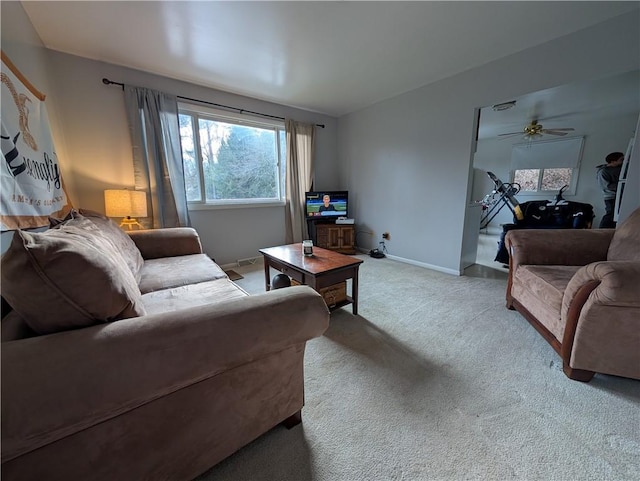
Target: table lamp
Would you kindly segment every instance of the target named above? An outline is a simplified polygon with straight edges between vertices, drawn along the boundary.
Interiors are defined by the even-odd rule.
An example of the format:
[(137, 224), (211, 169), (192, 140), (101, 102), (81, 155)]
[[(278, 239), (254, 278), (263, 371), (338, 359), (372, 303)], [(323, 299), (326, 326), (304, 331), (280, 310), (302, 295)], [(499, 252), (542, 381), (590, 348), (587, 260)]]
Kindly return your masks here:
[(122, 189), (114, 190), (104, 190), (106, 217), (123, 217), (120, 227), (127, 226), (130, 231), (135, 224), (140, 230), (144, 227), (137, 221), (136, 217), (147, 217), (147, 203), (146, 192)]

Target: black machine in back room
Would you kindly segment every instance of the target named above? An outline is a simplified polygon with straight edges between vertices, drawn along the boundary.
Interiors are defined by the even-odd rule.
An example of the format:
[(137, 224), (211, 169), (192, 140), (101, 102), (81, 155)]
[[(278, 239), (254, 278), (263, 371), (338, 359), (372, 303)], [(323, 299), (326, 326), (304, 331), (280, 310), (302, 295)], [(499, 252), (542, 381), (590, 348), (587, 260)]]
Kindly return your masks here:
[(516, 197), (521, 187), (515, 183), (504, 183), (491, 172), (487, 172), (488, 177), (494, 182), (495, 190), (484, 199), (491, 199), (485, 202), (480, 225), (481, 229), (486, 228), (491, 220), (495, 217), (502, 208), (508, 207), (513, 214), (513, 223), (502, 225), (503, 229), (498, 244), (498, 250), (494, 260), (505, 264), (509, 263), (509, 256), (504, 243), (505, 234), (510, 230), (519, 229), (574, 229), (591, 228), (592, 222), (595, 216), (593, 207), (591, 204), (565, 200), (562, 195), (567, 186), (561, 187), (554, 200), (538, 200), (519, 203)]

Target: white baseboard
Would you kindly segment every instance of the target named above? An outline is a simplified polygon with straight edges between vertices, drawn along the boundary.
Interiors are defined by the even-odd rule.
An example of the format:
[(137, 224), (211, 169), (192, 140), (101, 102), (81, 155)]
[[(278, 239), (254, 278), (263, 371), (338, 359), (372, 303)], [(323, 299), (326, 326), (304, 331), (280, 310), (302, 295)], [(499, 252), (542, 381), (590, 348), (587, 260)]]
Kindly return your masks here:
[(387, 258), (401, 262), (425, 268), (449, 274), (457, 276), (462, 276), (462, 271), (447, 268), (422, 262), (391, 255), (387, 255)]
[(248, 265), (252, 265), (262, 263), (263, 257), (261, 256), (254, 256), (256, 257), (245, 258), (236, 260), (234, 263), (225, 264), (220, 266), (223, 270), (227, 270), (239, 267)]
[[(437, 271), (452, 275), (458, 276), (462, 276), (462, 271), (458, 270), (450, 269), (439, 266), (426, 263), (393, 255), (385, 254), (386, 258), (400, 262), (406, 263), (412, 265)], [(357, 248), (357, 250), (364, 254), (368, 254), (370, 251), (362, 248)]]

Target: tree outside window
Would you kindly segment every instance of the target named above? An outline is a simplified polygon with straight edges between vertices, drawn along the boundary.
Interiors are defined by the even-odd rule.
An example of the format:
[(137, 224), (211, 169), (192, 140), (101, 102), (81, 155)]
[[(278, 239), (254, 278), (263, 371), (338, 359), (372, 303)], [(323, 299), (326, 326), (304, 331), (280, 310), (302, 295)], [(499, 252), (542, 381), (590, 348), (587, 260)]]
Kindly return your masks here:
[(189, 202), (218, 204), (275, 201), (284, 200), (285, 148), (283, 126), (243, 120), (237, 120), (199, 112), (181, 111), (180, 116), (181, 139), (187, 196)]
[(573, 169), (567, 168), (551, 168), (549, 169), (519, 169), (514, 171), (513, 182), (519, 184), (521, 192), (554, 191), (560, 190), (563, 186), (571, 184), (571, 180)]

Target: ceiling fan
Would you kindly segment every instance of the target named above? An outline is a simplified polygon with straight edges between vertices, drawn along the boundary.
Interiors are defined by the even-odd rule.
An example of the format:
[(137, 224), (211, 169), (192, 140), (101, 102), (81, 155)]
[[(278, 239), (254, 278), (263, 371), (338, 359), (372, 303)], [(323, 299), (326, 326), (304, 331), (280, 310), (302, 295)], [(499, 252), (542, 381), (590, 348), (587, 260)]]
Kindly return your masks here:
[(506, 136), (510, 135), (523, 134), (527, 138), (531, 138), (540, 137), (544, 134), (552, 135), (561, 136), (567, 135), (567, 132), (575, 130), (574, 128), (565, 128), (545, 129), (542, 124), (538, 124), (538, 120), (532, 120), (530, 124), (526, 125), (522, 131), (500, 134), (498, 136)]

